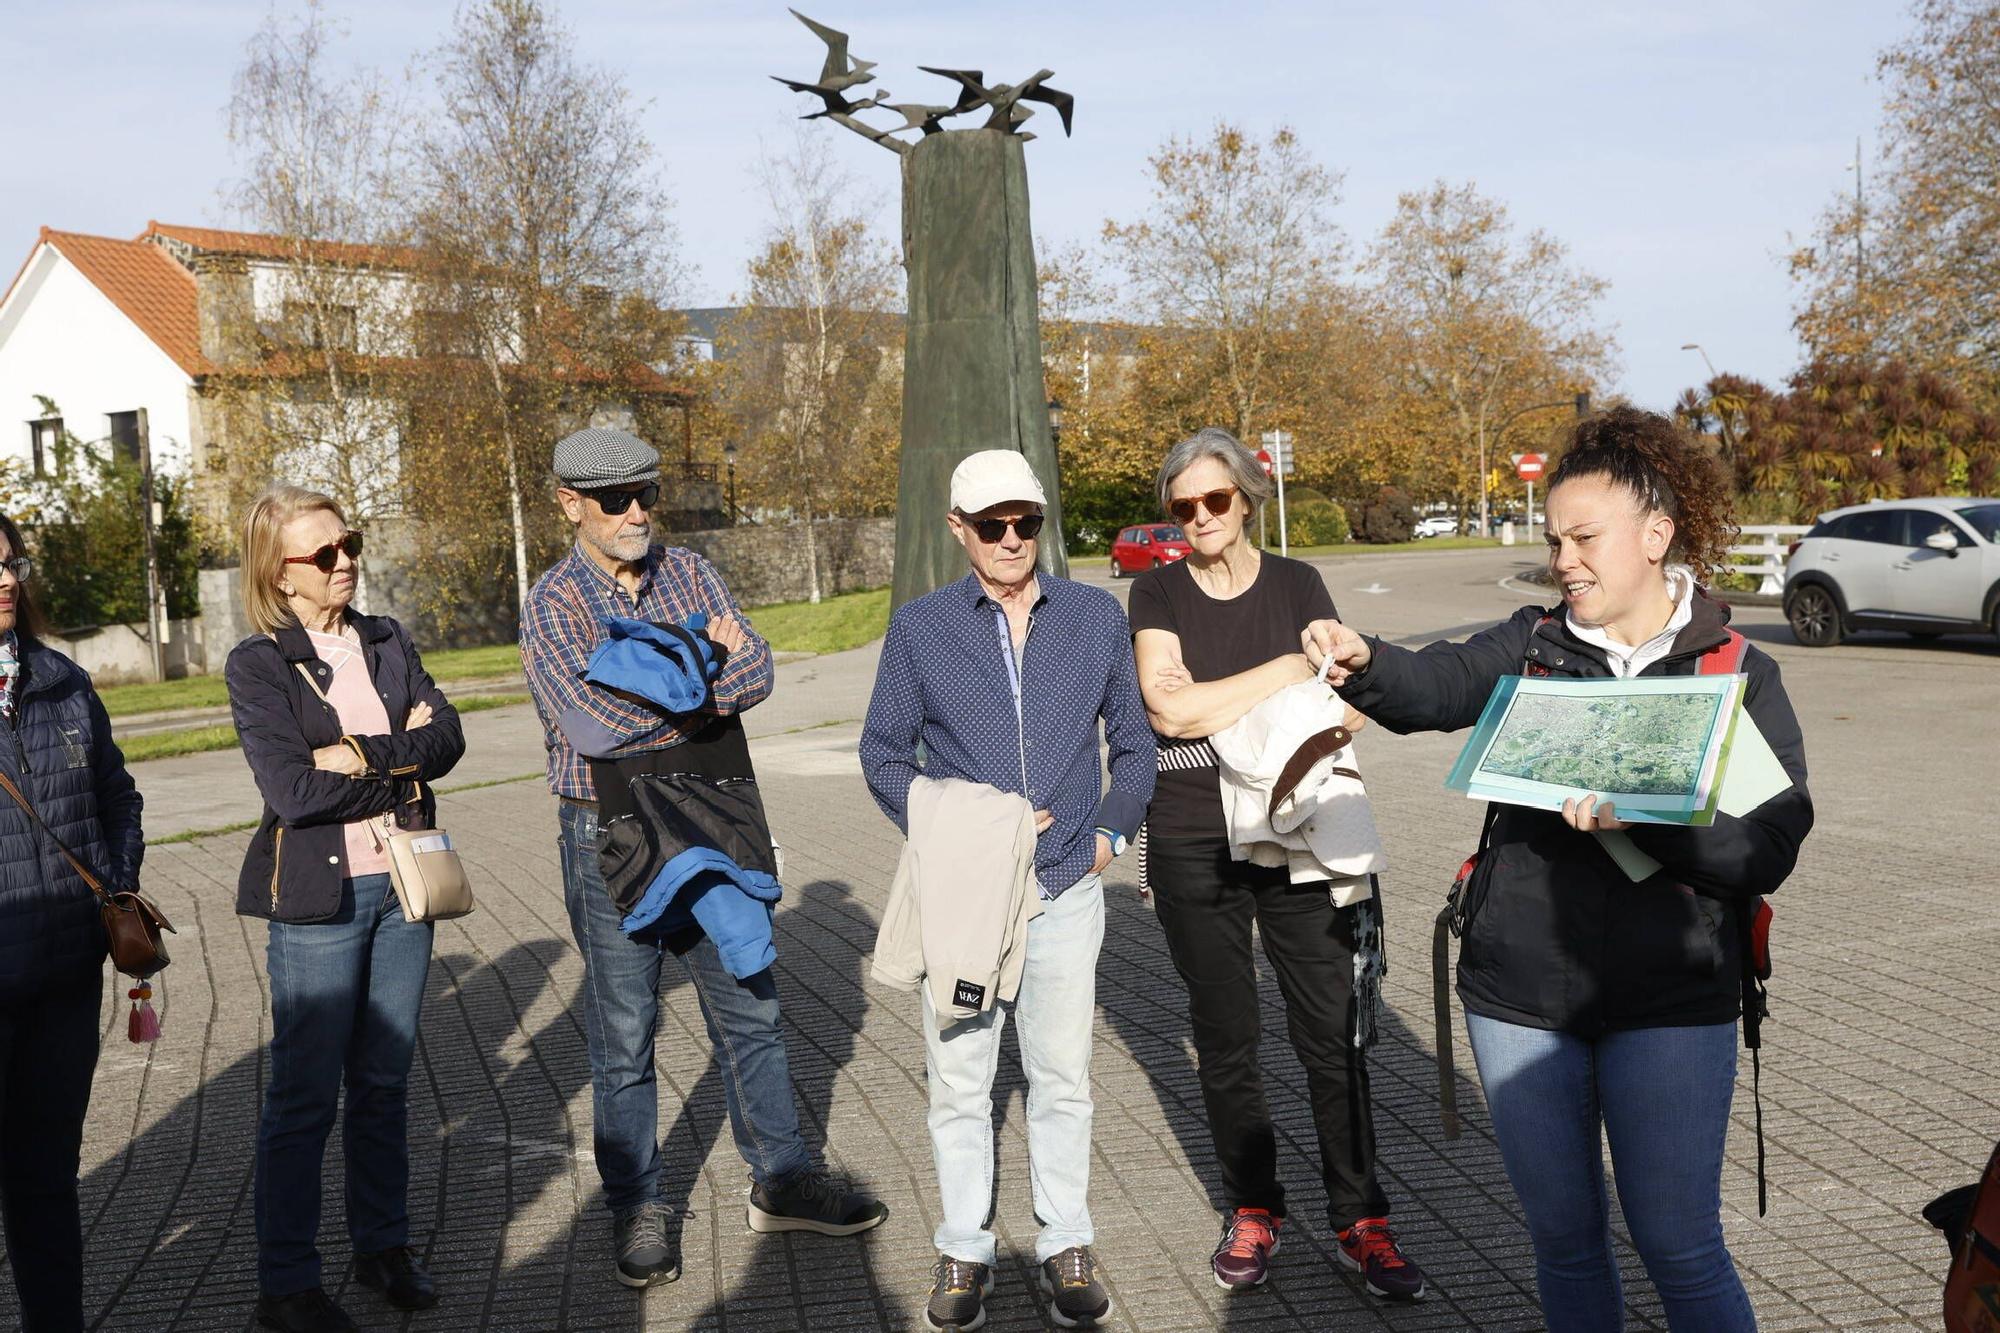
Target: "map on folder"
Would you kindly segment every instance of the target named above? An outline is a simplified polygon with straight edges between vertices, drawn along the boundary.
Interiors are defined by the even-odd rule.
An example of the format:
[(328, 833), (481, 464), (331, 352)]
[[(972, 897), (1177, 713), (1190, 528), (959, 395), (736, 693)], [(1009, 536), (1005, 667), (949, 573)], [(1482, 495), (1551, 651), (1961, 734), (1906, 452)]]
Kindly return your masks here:
[(1497, 685), (1447, 784), (1477, 798), (1558, 810), (1568, 798), (1593, 794), (1615, 803), (1620, 819), (1702, 825), (1712, 822), (1745, 680), (1741, 675), (1617, 679), (1503, 678)]

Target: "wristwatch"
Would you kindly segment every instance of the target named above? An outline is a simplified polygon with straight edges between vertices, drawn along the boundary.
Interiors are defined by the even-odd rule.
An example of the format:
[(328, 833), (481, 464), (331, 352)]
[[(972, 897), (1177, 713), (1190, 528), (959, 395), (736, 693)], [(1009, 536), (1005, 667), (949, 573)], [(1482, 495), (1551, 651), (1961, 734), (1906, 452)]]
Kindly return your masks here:
[(1116, 830), (1100, 826), (1094, 831), (1103, 835), (1109, 840), (1114, 858), (1123, 854), (1129, 844), (1127, 838)]

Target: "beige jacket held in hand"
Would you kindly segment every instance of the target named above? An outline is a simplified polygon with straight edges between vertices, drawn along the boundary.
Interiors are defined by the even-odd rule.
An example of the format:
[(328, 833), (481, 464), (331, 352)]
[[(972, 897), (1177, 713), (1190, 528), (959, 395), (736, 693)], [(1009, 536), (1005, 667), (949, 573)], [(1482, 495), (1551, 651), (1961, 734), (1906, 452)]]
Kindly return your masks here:
[(1034, 811), (1027, 799), (982, 783), (918, 777), (909, 788), (908, 841), (897, 868), (876, 944), (871, 974), (883, 984), (909, 990), (926, 983), (940, 1029), (978, 1015), (1017, 995), (1025, 959), (1029, 922), (1043, 910), (1035, 870), (1036, 837)]

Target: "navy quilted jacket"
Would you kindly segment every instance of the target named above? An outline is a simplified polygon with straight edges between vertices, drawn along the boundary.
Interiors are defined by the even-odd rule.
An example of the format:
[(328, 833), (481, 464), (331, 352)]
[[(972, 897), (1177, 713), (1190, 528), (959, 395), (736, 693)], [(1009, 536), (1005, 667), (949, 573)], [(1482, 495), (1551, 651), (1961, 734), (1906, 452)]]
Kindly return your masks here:
[[(135, 888), (144, 850), (140, 816), (142, 799), (111, 736), (107, 714), (86, 673), (65, 656), (21, 634), (19, 644), (22, 669), (18, 710), (11, 726), (0, 721), (0, 768), (27, 796), (56, 835), (111, 888)], [(0, 1004), (30, 996), (49, 980), (99, 965), (107, 953), (106, 938), (94, 897), (56, 847), (11, 798), (0, 793)]]

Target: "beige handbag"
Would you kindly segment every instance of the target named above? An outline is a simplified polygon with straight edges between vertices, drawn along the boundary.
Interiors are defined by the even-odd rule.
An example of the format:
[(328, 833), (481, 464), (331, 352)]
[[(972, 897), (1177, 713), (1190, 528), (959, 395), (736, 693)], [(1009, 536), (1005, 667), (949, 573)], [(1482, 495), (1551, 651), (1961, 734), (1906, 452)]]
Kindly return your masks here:
[[(416, 923), (446, 920), (469, 915), (476, 908), (466, 873), (449, 834), (442, 829), (396, 830), (390, 816), (384, 814), (379, 828), (371, 818), (371, 832), (385, 849), (389, 862), (391, 882), (407, 921)], [(333, 707), (303, 662), (295, 666), (324, 705)], [(416, 780), (414, 800), (422, 799), (423, 784)]]

